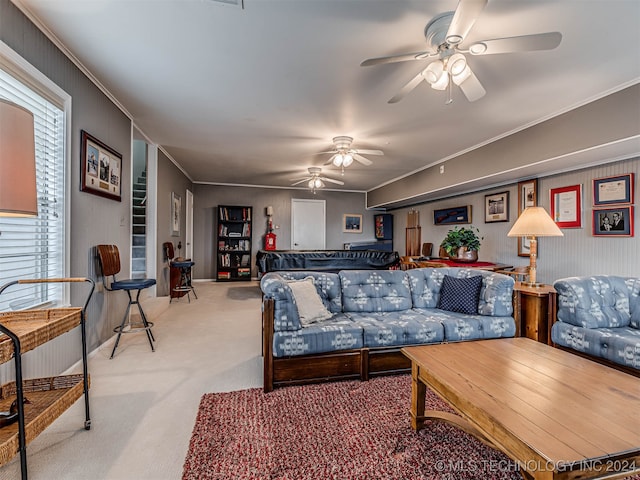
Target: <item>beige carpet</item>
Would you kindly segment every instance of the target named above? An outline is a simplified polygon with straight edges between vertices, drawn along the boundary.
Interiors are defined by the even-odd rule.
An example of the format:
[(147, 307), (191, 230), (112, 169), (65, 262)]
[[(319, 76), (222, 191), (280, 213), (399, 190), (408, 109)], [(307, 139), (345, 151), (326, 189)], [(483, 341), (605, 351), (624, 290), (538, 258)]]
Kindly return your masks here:
[[(186, 297), (173, 302), (161, 315), (149, 319), (155, 323), (156, 352), (152, 354), (144, 332), (123, 336), (114, 359), (109, 359), (113, 342), (108, 342), (90, 356), (89, 367), (92, 383), (90, 392), (92, 429), (83, 430), (84, 404), (82, 399), (77, 402), (27, 447), (29, 476), (30, 480), (74, 479), (153, 480), (181, 478), (183, 465), (200, 400), (204, 393), (229, 391), (262, 386), (260, 289), (257, 282), (228, 283), (196, 282), (195, 287), (199, 298), (188, 303)], [(19, 456), (0, 469), (0, 480), (20, 479)]]

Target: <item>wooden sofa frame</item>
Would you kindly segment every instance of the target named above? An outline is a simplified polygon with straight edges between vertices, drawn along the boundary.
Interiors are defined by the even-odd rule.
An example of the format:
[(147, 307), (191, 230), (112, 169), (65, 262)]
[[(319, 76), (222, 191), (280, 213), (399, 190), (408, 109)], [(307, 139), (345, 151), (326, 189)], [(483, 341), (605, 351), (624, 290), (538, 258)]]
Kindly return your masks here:
[(263, 300), (263, 324), (264, 392), (271, 392), (275, 387), (313, 383), (328, 381), (352, 379), (368, 380), (371, 376), (387, 375), (411, 371), (411, 361), (401, 353), (401, 348), (409, 345), (390, 347), (363, 348), (324, 353), (279, 358), (273, 357), (274, 317), (274, 300), (269, 298)]

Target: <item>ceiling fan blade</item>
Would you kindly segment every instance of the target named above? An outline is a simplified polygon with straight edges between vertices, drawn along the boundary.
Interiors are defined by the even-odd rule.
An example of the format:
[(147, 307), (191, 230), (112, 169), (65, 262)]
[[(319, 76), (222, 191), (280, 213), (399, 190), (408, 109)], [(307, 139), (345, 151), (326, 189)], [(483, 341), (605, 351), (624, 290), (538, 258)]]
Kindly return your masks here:
[(344, 185), (344, 182), (330, 178), (321, 176), (320, 175), (319, 179), (326, 182), (329, 182), (340, 185)]
[(460, 0), (451, 22), (445, 38), (446, 38), (449, 43), (457, 44), (464, 40), (464, 39), (487, 4), (489, 0)]
[(362, 164), (367, 166), (372, 165), (373, 162), (366, 158), (356, 153), (354, 153), (353, 156), (354, 159)]
[(469, 77), (460, 84), (459, 86), (470, 103), (480, 99), (486, 94), (486, 91), (478, 79), (471, 70)]
[(359, 66), (369, 66), (392, 63), (402, 62), (406, 61), (419, 60), (424, 59), (437, 54), (435, 53), (428, 52), (419, 52), (380, 57), (368, 59), (362, 62)]
[(300, 180), (296, 182), (291, 184), (291, 186), (295, 186), (303, 183), (306, 182), (311, 179), (310, 177), (306, 177), (306, 178)]
[(375, 150), (359, 149), (355, 149), (354, 152), (356, 153), (372, 155), (384, 155), (384, 152), (380, 150)]
[(562, 34), (558, 32), (550, 32), (546, 33), (487, 40), (475, 43), (469, 47), (469, 52), (473, 55), (486, 55), (526, 51), (547, 50), (555, 49), (561, 42), (562, 38)]
[(410, 81), (393, 97), (387, 102), (390, 104), (397, 103), (407, 94), (413, 90), (418, 84), (424, 80), (424, 78), (421, 71)]

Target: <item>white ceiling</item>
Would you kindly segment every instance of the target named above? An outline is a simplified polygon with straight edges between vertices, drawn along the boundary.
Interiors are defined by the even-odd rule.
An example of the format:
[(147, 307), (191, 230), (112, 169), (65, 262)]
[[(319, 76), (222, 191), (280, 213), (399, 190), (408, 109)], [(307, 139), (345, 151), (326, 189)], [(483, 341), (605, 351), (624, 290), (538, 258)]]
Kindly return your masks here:
[[(468, 62), (488, 93), (480, 100), (470, 104), (456, 88), (453, 103), (445, 106), (446, 92), (433, 90), (424, 82), (399, 103), (391, 105), (386, 101), (431, 61), (425, 60), (367, 67), (358, 66), (367, 58), (427, 50), (423, 29), (433, 16), (456, 9), (457, 0), (244, 0), (244, 9), (209, 0), (12, 0), (43, 24), (122, 105), (147, 138), (163, 147), (195, 182), (281, 186), (288, 186), (313, 166), (323, 166), (323, 174), (345, 180), (344, 190), (366, 190), (568, 110), (640, 80), (640, 0), (490, 0), (464, 42), (554, 31), (562, 32), (562, 42), (556, 50), (470, 57)], [(337, 168), (323, 165), (331, 156), (316, 154), (332, 148), (331, 138), (338, 135), (354, 136), (354, 148), (381, 149), (386, 155), (368, 157), (375, 163), (368, 168), (354, 163), (342, 178)]]

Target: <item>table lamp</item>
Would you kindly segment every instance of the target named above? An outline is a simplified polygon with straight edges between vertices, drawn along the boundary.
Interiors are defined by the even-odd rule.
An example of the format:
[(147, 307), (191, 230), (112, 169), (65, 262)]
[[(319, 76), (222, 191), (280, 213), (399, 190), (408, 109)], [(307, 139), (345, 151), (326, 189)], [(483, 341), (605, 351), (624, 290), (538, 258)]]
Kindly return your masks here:
[(32, 113), (24, 108), (6, 100), (0, 98), (0, 216), (23, 217), (38, 216), (36, 181), (35, 149), (34, 132), (34, 118)]
[(511, 229), (508, 234), (509, 237), (527, 237), (530, 241), (530, 253), (529, 282), (522, 282), (528, 286), (540, 286), (541, 284), (536, 283), (537, 241), (536, 237), (543, 236), (564, 236), (559, 228), (543, 207), (527, 207), (518, 218)]

